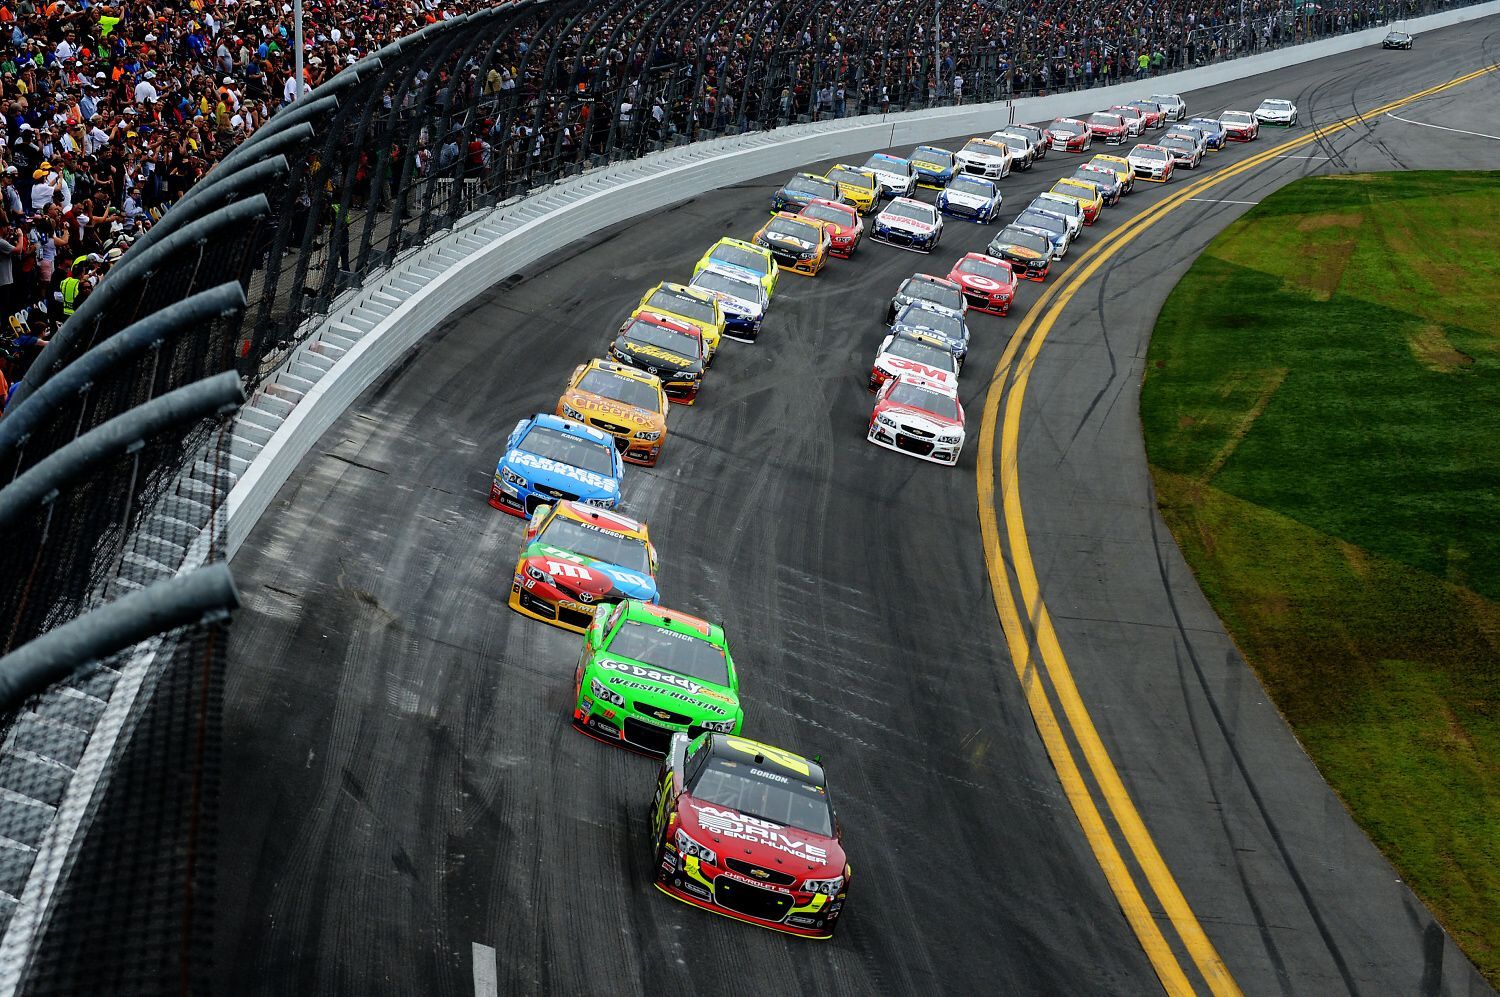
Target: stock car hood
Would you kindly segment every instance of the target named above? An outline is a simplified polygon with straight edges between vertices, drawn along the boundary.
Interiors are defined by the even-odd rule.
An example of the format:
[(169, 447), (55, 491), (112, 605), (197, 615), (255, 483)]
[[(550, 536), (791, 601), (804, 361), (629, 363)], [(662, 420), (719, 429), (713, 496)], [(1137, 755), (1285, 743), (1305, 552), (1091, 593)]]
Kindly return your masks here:
[(911, 180), (908, 176), (876, 167), (870, 166), (862, 167), (876, 176), (877, 181), (884, 185), (904, 189)]
[(533, 568), (552, 577), (556, 587), (573, 592), (586, 604), (604, 601), (618, 601), (629, 598), (650, 602), (658, 596), (657, 584), (651, 576), (539, 542), (533, 542), (527, 546), (522, 556), (522, 572)]
[(991, 278), (980, 274), (959, 273), (951, 276), (951, 278), (967, 289), (988, 295), (996, 291), (1006, 289), (1014, 291), (1014, 281), (1007, 283), (1002, 283)]
[(793, 255), (816, 250), (818, 244), (805, 240), (790, 236), (768, 233), (762, 237), (764, 244), (774, 252), (778, 251)]
[(599, 395), (575, 389), (566, 393), (561, 400), (563, 404), (588, 417), (596, 416), (616, 424), (625, 426), (631, 429), (660, 430), (665, 428), (665, 416), (658, 412), (633, 406)]
[(915, 169), (921, 172), (926, 173), (940, 175), (951, 173), (953, 169), (952, 165), (943, 165), (918, 159), (912, 159), (912, 164)]
[(694, 724), (703, 721), (731, 721), (736, 719), (740, 703), (729, 688), (716, 685), (706, 685), (696, 680), (631, 659), (609, 657), (607, 650), (590, 663), (590, 669), (594, 677), (632, 703), (636, 711), (645, 717), (673, 722), (673, 717), (660, 715), (652, 711), (661, 711), (671, 714), (688, 714)]
[(882, 353), (877, 356), (873, 366), (883, 371), (886, 375), (894, 377), (904, 373), (913, 373), (936, 380), (956, 376), (951, 370), (936, 368), (912, 359), (888, 353)]
[(1289, 110), (1279, 110), (1257, 109), (1254, 113), (1258, 119), (1275, 120), (1290, 119), (1292, 112)]
[(679, 805), (678, 814), (681, 826), (692, 838), (716, 850), (722, 859), (730, 857), (772, 870), (807, 878), (826, 879), (843, 875), (846, 863), (845, 855), (837, 839), (743, 814), (734, 809), (700, 801), (684, 794)]
[(720, 304), (721, 309), (727, 314), (739, 317), (757, 318), (763, 314), (764, 308), (761, 303), (743, 299), (725, 292), (695, 286), (695, 289), (716, 299)]
[(903, 231), (921, 235), (926, 235), (934, 232), (937, 225), (905, 217), (882, 213), (877, 219), (880, 224), (891, 229), (898, 229)]
[(964, 427), (962, 422), (946, 420), (923, 410), (898, 404), (887, 403), (881, 405), (874, 415), (884, 416), (899, 422), (902, 426), (921, 429), (935, 435), (943, 434), (964, 433)]
[(1028, 261), (1042, 259), (1045, 254), (1017, 244), (1004, 243), (999, 245), (991, 245), (992, 254), (1004, 257), (1010, 257)]
[(1046, 133), (1049, 139), (1055, 142), (1067, 143), (1080, 141), (1084, 136), (1068, 132), (1049, 129)]
[(558, 493), (577, 496), (582, 500), (593, 498), (612, 498), (618, 496), (618, 484), (612, 477), (518, 449), (512, 449), (500, 460), (500, 465), (525, 478), (534, 490), (548, 496), (558, 497)]
[(993, 198), (971, 192), (944, 190), (941, 196), (946, 202), (970, 208), (977, 208), (987, 206), (993, 203)]
[(635, 363), (643, 366), (649, 371), (665, 378), (671, 374), (683, 372), (700, 372), (704, 369), (701, 359), (686, 357), (652, 345), (641, 343), (624, 337), (616, 339), (613, 348), (629, 358)]

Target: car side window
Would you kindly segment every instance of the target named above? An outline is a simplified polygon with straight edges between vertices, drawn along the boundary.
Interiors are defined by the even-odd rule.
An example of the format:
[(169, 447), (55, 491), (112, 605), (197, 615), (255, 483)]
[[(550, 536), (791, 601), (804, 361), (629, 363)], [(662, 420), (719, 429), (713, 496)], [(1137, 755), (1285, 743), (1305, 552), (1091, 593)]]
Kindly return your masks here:
[(625, 611), (625, 604), (621, 602), (615, 604), (614, 610), (604, 628), (606, 642), (611, 638)]
[(684, 786), (691, 787), (695, 782), (698, 775), (709, 760), (710, 752), (706, 750), (699, 750), (686, 761), (684, 777)]

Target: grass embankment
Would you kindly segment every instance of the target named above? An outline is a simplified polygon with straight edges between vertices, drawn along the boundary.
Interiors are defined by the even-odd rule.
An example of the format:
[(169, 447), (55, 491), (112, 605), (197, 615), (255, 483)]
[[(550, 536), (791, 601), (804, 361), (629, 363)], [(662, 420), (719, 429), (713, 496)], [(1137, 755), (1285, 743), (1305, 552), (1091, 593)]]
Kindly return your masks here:
[(1324, 774), (1358, 821), (1494, 984), (1500, 979), (1500, 406), (1500, 173), (1432, 172), (1309, 178), (1277, 192), (1220, 235), (1180, 282), (1162, 311), (1151, 346), (1141, 408), (1148, 451), (1164, 517), (1219, 615)]

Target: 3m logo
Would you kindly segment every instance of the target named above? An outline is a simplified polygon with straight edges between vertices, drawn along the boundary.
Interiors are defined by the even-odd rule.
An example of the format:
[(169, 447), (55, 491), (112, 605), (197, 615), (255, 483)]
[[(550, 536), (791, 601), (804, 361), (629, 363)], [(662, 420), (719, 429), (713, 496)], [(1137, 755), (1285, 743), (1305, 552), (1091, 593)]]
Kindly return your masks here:
[(555, 576), (579, 579), (586, 579), (591, 577), (590, 572), (581, 566), (566, 562), (548, 559), (546, 572)]
[(894, 358), (888, 362), (894, 368), (914, 372), (926, 377), (936, 380), (941, 380), (946, 376), (947, 372), (920, 362), (904, 358)]

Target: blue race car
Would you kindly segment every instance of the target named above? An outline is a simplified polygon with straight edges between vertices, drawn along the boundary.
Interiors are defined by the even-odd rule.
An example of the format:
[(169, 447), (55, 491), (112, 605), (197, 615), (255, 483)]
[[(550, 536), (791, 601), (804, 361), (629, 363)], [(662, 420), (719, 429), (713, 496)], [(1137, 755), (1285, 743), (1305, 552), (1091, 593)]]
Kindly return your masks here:
[(795, 213), (812, 201), (818, 199), (830, 200), (837, 203), (843, 201), (837, 184), (823, 177), (804, 172), (795, 174), (773, 195), (772, 208), (775, 212), (786, 211)]
[(1216, 118), (1191, 118), (1187, 123), (1197, 127), (1205, 132), (1208, 149), (1218, 151), (1223, 149), (1227, 140), (1227, 135), (1224, 127)]
[(892, 333), (909, 335), (918, 334), (939, 339), (946, 345), (960, 370), (966, 357), (970, 336), (966, 322), (962, 316), (945, 308), (930, 307), (929, 302), (913, 301), (898, 311), (891, 326)]
[(952, 179), (956, 171), (954, 154), (950, 151), (937, 147), (923, 145), (916, 148), (909, 158), (916, 173), (919, 186), (941, 189)]
[(519, 422), (509, 437), (494, 474), (489, 500), (493, 508), (528, 519), (538, 505), (564, 500), (577, 500), (612, 510), (619, 504), (624, 462), (613, 438), (600, 430), (550, 414), (539, 414)]
[(993, 181), (960, 173), (938, 194), (936, 205), (940, 212), (975, 221), (984, 224), (989, 224), (996, 220), (1002, 203), (1002, 196)]

